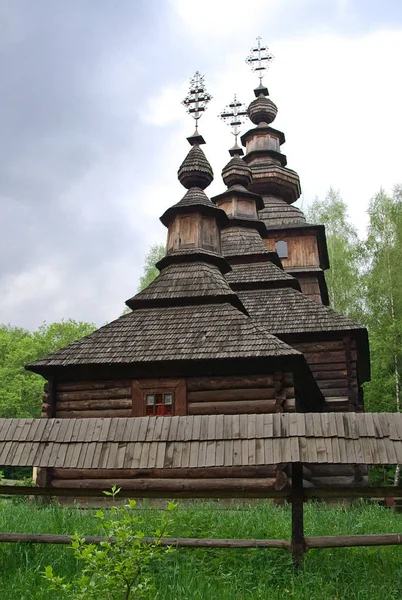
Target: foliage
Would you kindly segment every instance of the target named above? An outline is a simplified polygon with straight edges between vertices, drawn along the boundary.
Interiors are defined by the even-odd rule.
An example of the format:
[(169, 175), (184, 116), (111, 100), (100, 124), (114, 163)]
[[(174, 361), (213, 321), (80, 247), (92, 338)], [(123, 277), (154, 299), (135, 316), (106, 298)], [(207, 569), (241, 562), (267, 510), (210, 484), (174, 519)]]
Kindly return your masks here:
[(41, 376), (25, 370), (25, 365), (57, 350), (90, 333), (95, 329), (95, 325), (72, 320), (68, 320), (57, 323), (43, 324), (37, 331), (31, 332), (24, 329), (7, 325), (0, 325), (0, 418), (20, 418), (39, 417), (41, 409), (41, 396), (44, 382)]
[[(136, 502), (130, 498), (126, 506), (113, 506), (108, 514), (98, 509), (96, 516), (107, 539), (98, 545), (88, 543), (78, 535), (73, 538), (72, 546), (76, 559), (84, 564), (81, 573), (74, 578), (73, 582), (65, 583), (65, 579), (54, 574), (52, 565), (48, 565), (45, 570), (45, 578), (51, 583), (51, 589), (57, 590), (67, 598), (86, 600), (103, 598), (113, 600), (125, 600), (149, 597), (149, 593), (153, 590), (152, 571), (156, 564), (162, 562), (167, 553), (171, 552), (172, 548), (160, 545), (161, 538), (165, 536), (171, 520), (166, 511), (160, 513), (159, 524), (152, 536), (154, 540), (152, 544), (144, 542), (143, 520), (139, 511), (135, 510)], [(114, 498), (120, 489), (113, 487), (111, 492), (104, 492)], [(176, 506), (171, 501), (166, 508), (170, 512)]]
[(372, 364), (372, 381), (365, 386), (366, 405), (371, 410), (395, 411), (400, 409), (402, 362), (402, 271), (401, 267), (402, 255), (402, 188), (397, 186), (391, 198), (382, 190), (374, 197), (369, 206), (369, 225), (367, 241), (368, 261), (366, 273), (367, 302), (367, 324), (369, 329)]
[(140, 279), (139, 290), (137, 291), (141, 291), (144, 289), (158, 276), (159, 272), (155, 265), (155, 264), (165, 256), (165, 246), (159, 243), (151, 246), (148, 252), (145, 257), (144, 272)]
[(306, 211), (307, 220), (313, 223), (321, 223), (325, 224), (330, 266), (329, 270), (325, 274), (331, 306), (337, 311), (358, 321), (362, 320), (363, 305), (362, 301), (364, 294), (361, 271), (364, 255), (364, 247), (359, 238), (356, 230), (350, 221), (347, 211), (347, 206), (340, 196), (339, 192), (331, 188), (323, 202), (316, 198)]
[[(305, 555), (305, 566), (301, 572), (294, 574), (290, 554), (283, 550), (243, 549), (179, 548), (154, 567), (154, 589), (149, 596), (149, 600), (282, 600), (292, 598), (300, 600), (400, 600), (402, 593), (401, 547), (387, 547), (343, 548), (311, 550)], [(180, 537), (254, 538), (290, 538), (290, 506), (280, 506), (261, 500), (248, 505), (233, 502), (229, 506), (221, 502), (194, 502), (178, 507), (170, 513), (171, 518), (170, 535)], [(55, 572), (69, 582), (79, 577), (84, 562), (76, 559), (70, 547), (56, 544), (0, 544), (0, 596), (2, 600), (61, 600), (60, 590), (51, 590), (43, 577), (44, 566), (52, 564)], [(308, 502), (305, 506), (305, 535), (321, 535), (385, 533), (400, 533), (402, 515), (373, 503), (362, 502), (335, 506)], [(42, 532), (67, 535), (76, 530), (81, 535), (102, 535), (102, 524), (92, 510), (52, 505), (40, 508), (31, 504), (14, 504), (7, 500), (0, 501), (0, 531)], [(146, 536), (151, 535), (159, 510), (147, 504), (143, 509), (137, 506), (143, 520), (143, 530)], [(100, 593), (99, 600), (104, 600), (105, 596)]]

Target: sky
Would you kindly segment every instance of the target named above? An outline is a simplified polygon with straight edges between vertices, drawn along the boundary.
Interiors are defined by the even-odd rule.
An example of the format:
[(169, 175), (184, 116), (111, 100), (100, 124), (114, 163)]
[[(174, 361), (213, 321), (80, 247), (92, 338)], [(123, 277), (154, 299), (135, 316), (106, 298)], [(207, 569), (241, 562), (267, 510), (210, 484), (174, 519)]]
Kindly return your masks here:
[(220, 173), (230, 157), (227, 151), (233, 142), (229, 129), (217, 116), (234, 95), (248, 105), (258, 81), (244, 61), (258, 35), (276, 56), (264, 80), (279, 111), (273, 126), (285, 132), (288, 166), (299, 173), (303, 192), (298, 205), (305, 208), (315, 197), (324, 198), (331, 186), (340, 193), (360, 234), (364, 235), (369, 200), (382, 187), (389, 193), (395, 184), (402, 182), (400, 141), (402, 137), (402, 2), (395, 0), (258, 0), (249, 3), (233, 0), (0, 0), (0, 323), (33, 329), (42, 324), (69, 318), (101, 325), (121, 315), (125, 300), (136, 292), (146, 253), (152, 243), (165, 242), (167, 232), (158, 219), (169, 206), (179, 201), (185, 192), (177, 180), (177, 170), (189, 149), (186, 137), (193, 133), (194, 123), (180, 103), (187, 93), (189, 78), (199, 69), (213, 98), (199, 125), (207, 144), (203, 148), (215, 172), (215, 180), (207, 190), (209, 197), (224, 191)]

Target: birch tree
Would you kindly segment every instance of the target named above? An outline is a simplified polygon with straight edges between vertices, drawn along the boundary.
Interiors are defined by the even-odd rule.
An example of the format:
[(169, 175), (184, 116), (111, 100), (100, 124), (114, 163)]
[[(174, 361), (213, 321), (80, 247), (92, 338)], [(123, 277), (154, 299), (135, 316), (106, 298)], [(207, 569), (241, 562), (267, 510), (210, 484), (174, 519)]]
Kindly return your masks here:
[[(371, 410), (401, 411), (402, 339), (402, 186), (397, 186), (391, 198), (382, 190), (371, 200), (369, 208), (369, 226), (366, 244), (368, 261), (366, 274), (367, 294), (366, 300), (367, 322), (369, 328), (372, 363), (372, 380), (366, 387), (366, 406)], [(396, 486), (400, 479), (400, 466), (396, 467), (395, 482)]]
[(349, 217), (346, 205), (339, 193), (331, 188), (324, 200), (315, 199), (305, 212), (308, 222), (325, 225), (327, 242), (330, 264), (330, 269), (325, 272), (331, 307), (339, 312), (359, 321), (362, 319), (364, 290), (363, 289), (363, 281), (361, 276), (364, 257), (364, 246), (360, 240), (356, 230)]

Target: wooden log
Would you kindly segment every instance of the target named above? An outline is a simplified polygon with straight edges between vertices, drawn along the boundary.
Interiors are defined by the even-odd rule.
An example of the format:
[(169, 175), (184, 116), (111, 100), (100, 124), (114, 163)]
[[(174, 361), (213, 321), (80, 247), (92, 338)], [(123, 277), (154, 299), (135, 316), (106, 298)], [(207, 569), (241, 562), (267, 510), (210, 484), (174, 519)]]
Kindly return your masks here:
[(108, 410), (93, 410), (59, 411), (56, 412), (56, 418), (101, 418), (124, 417), (129, 417), (133, 416), (131, 409), (112, 409)]
[(327, 340), (316, 342), (309, 342), (303, 343), (303, 342), (291, 344), (298, 350), (303, 353), (310, 352), (325, 352), (344, 349), (344, 345), (343, 338), (339, 340)]
[(127, 387), (111, 388), (99, 390), (79, 391), (74, 391), (58, 392), (57, 397), (58, 402), (82, 401), (100, 399), (124, 398), (131, 397), (131, 386)]
[[(157, 540), (157, 543), (162, 546), (190, 547), (199, 548), (276, 548), (290, 550), (290, 543), (288, 540), (276, 539), (224, 539), (199, 538), (181, 538), (165, 537)], [(67, 544), (71, 544), (73, 536), (56, 534), (5, 533), (0, 533), (0, 542), (17, 543)], [(114, 537), (107, 538), (100, 536), (83, 536), (83, 539), (89, 544), (99, 544), (105, 541), (114, 542)], [(155, 538), (149, 537), (143, 537), (138, 540), (145, 544), (152, 544), (156, 542)]]
[(273, 375), (242, 376), (214, 377), (191, 377), (187, 378), (187, 388), (188, 392), (211, 390), (223, 390), (242, 388), (255, 388), (272, 387), (274, 383)]
[(107, 479), (121, 478), (125, 479), (146, 478), (198, 478), (217, 478), (221, 477), (236, 478), (261, 478), (265, 477), (270, 478), (276, 478), (278, 471), (276, 465), (266, 465), (268, 466), (232, 467), (179, 468), (151, 469), (71, 469), (55, 468), (51, 469), (52, 478), (55, 479)]
[(274, 388), (256, 388), (254, 389), (241, 389), (219, 390), (214, 390), (190, 392), (187, 393), (187, 402), (209, 402), (232, 401), (255, 400), (267, 400), (275, 397), (275, 392)]
[(69, 488), (94, 489), (109, 490), (115, 485), (123, 489), (141, 491), (164, 491), (173, 493), (177, 491), (231, 491), (234, 493), (238, 490), (263, 491), (267, 491), (271, 488), (275, 488), (276, 478), (239, 478), (225, 478), (191, 479), (180, 478), (128, 479), (120, 478), (106, 479), (52, 480), (50, 484), (51, 488), (67, 489)]
[(340, 372), (346, 369), (346, 366), (345, 361), (337, 362), (339, 361), (337, 361), (331, 362), (325, 362), (321, 364), (319, 363), (311, 364), (310, 367), (313, 373), (317, 373), (323, 371), (333, 371)]
[(321, 389), (322, 392), (325, 397), (330, 397), (328, 398), (334, 397), (338, 398), (343, 397), (348, 398), (348, 391), (347, 387), (343, 388), (339, 388)]
[(286, 399), (283, 406), (285, 412), (295, 412), (296, 410), (296, 402), (294, 398), (288, 398), (290, 399)]
[(71, 392), (89, 390), (101, 390), (113, 388), (129, 388), (131, 384), (131, 380), (111, 380), (107, 381), (102, 381), (70, 382), (57, 383), (57, 392)]
[[(289, 494), (289, 490), (285, 489), (279, 490), (273, 488), (257, 489), (244, 489), (240, 487), (233, 490), (230, 489), (226, 490), (221, 489), (213, 490), (209, 489), (203, 490), (194, 489), (191, 487), (187, 490), (170, 490), (159, 489), (155, 490), (149, 489), (144, 490), (130, 489), (121, 489), (119, 493), (119, 498), (216, 498), (288, 498)], [(72, 498), (91, 498), (93, 497), (106, 499), (102, 489), (89, 488), (85, 489), (81, 487), (71, 488), (62, 487), (62, 488), (53, 487), (43, 488), (28, 486), (0, 486), (0, 495), (13, 496), (22, 496), (26, 495), (33, 496), (48, 496)]]
[(377, 546), (402, 545), (402, 534), (368, 534), (364, 535), (352, 535), (324, 536), (306, 537), (305, 541), (307, 549), (314, 548), (356, 547), (359, 546)]
[(312, 476), (315, 477), (336, 477), (338, 476), (355, 477), (356, 472), (360, 472), (360, 478), (362, 474), (360, 468), (352, 464), (309, 464), (308, 467)]
[(112, 410), (119, 409), (131, 409), (132, 405), (132, 400), (131, 397), (128, 398), (102, 400), (59, 402), (56, 405), (56, 411), (68, 411), (99, 410), (108, 409)]
[(304, 353), (306, 360), (308, 364), (329, 364), (332, 362), (341, 362), (344, 366), (346, 363), (346, 356), (344, 351), (332, 351), (334, 352)]
[(324, 371), (326, 370), (321, 371), (313, 369), (315, 379), (316, 379), (319, 385), (322, 380), (346, 380), (347, 376), (347, 369), (343, 369), (332, 371)]
[(345, 377), (344, 379), (338, 378), (340, 379), (323, 379), (317, 380), (318, 385), (323, 392), (327, 389), (340, 388), (348, 390), (348, 381)]
[(359, 483), (356, 482), (354, 472), (352, 475), (346, 476), (347, 475), (329, 476), (323, 475), (319, 477), (313, 476), (311, 480), (313, 484), (317, 487), (333, 486), (334, 487), (352, 486)]
[(241, 401), (231, 402), (227, 401), (221, 402), (193, 402), (188, 404), (188, 414), (191, 415), (214, 414), (233, 414), (256, 413), (272, 413), (276, 412), (276, 404), (275, 400), (250, 400), (246, 401)]

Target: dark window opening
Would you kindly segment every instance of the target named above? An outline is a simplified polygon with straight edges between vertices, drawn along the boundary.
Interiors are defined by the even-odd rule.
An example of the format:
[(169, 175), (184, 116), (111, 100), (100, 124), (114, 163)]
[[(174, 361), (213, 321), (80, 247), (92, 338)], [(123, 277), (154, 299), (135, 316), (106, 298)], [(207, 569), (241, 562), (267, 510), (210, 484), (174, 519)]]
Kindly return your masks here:
[(280, 258), (288, 258), (288, 246), (286, 241), (280, 240), (275, 243), (275, 248), (277, 253)]
[(146, 393), (146, 415), (151, 416), (156, 416), (173, 415), (173, 394), (169, 392), (170, 393)]

